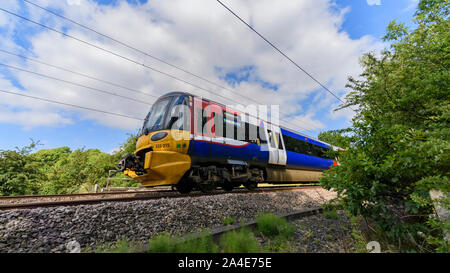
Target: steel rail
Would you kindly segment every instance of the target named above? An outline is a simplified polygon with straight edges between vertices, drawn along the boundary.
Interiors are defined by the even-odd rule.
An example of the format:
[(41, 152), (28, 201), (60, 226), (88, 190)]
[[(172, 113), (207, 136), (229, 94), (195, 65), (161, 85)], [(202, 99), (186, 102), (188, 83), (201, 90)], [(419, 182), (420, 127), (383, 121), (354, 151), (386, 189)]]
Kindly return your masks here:
[[(106, 202), (125, 202), (136, 201), (153, 200), (167, 198), (180, 198), (195, 197), (210, 196), (226, 194), (250, 194), (270, 192), (293, 191), (309, 189), (318, 189), (322, 187), (315, 185), (309, 185), (305, 186), (295, 186), (273, 187), (261, 187), (251, 191), (244, 189), (237, 189), (232, 192), (218, 190), (210, 193), (205, 193), (197, 192), (190, 194), (181, 194), (175, 191), (161, 191), (131, 192), (109, 193), (100, 193), (101, 196), (105, 196), (109, 194), (126, 195), (135, 194), (135, 196), (115, 197), (110, 197), (89, 199), (65, 200), (42, 202), (14, 203), (4, 204), (0, 204), (0, 210), (23, 209), (30, 209), (48, 207), (68, 206), (87, 205), (100, 204)], [(77, 195), (68, 195), (72, 197), (83, 195), (82, 194)], [(96, 195), (94, 194), (83, 194), (85, 195)]]

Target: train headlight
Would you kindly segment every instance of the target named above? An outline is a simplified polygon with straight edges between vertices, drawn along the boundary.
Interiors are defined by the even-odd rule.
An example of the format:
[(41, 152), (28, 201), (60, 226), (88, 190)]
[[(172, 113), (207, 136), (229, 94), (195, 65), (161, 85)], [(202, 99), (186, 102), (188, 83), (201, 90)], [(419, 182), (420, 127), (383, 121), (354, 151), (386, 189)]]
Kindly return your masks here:
[(162, 139), (166, 137), (169, 134), (166, 132), (161, 132), (157, 133), (151, 136), (151, 140), (153, 141), (157, 141)]

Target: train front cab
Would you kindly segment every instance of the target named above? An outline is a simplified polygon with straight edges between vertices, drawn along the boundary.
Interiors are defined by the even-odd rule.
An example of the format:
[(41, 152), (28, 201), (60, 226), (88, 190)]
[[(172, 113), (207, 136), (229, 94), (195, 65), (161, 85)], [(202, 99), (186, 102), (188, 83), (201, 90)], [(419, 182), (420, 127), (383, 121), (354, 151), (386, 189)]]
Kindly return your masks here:
[(153, 105), (143, 124), (138, 136), (135, 153), (136, 157), (133, 167), (125, 170), (125, 174), (141, 182), (143, 187), (147, 187), (176, 184), (191, 167), (191, 160), (188, 154), (190, 139), (190, 101), (192, 97), (184, 93), (171, 93), (159, 98)]

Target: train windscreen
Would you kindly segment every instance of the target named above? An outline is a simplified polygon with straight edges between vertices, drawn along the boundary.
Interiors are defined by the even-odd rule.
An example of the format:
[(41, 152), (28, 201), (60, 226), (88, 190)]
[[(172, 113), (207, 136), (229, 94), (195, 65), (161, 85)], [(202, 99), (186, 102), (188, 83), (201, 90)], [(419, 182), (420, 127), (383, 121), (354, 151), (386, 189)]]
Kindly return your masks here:
[(172, 99), (172, 97), (168, 97), (163, 99), (156, 102), (152, 107), (145, 121), (144, 122), (143, 128), (142, 130), (143, 134), (146, 134), (153, 131), (160, 130), (164, 129), (164, 124), (167, 113), (168, 106), (169, 106)]
[[(182, 130), (184, 128), (189, 130), (190, 126), (190, 118), (188, 104), (188, 96), (183, 95), (179, 96), (170, 96), (162, 99), (156, 102), (152, 107), (145, 121), (140, 134), (147, 134), (154, 131), (161, 130), (170, 129), (175, 126), (176, 128)], [(181, 119), (178, 123), (177, 121), (181, 118)]]

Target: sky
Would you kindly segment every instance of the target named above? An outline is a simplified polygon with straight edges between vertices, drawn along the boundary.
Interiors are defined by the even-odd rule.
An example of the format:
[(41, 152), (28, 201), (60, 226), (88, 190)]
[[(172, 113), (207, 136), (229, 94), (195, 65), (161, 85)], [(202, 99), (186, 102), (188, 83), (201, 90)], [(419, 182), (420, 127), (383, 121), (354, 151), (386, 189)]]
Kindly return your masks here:
[[(0, 89), (144, 119), (156, 97), (171, 91), (185, 91), (232, 106), (236, 100), (244, 105), (255, 104), (248, 97), (268, 105), (280, 105), (282, 124), (314, 137), (321, 131), (344, 128), (350, 125), (353, 114), (351, 110), (334, 111), (340, 102), (290, 63), (228, 12), (215, 0), (29, 0), (37, 4), (140, 50), (141, 53), (50, 14), (21, 0), (2, 0), (0, 7), (87, 42), (125, 57), (138, 63), (134, 63), (78, 41), (0, 11)], [(393, 20), (410, 25), (419, 0), (223, 0), (223, 2), (343, 100), (349, 90), (344, 87), (349, 76), (357, 77), (361, 72), (359, 59), (363, 53), (379, 51), (389, 46), (382, 40), (387, 24)], [(0, 92), (0, 149), (11, 149), (28, 145), (31, 139), (39, 141), (44, 149), (68, 146), (72, 149), (97, 148), (110, 154), (132, 133), (136, 133), (142, 121), (44, 102)], [(146, 53), (201, 76), (226, 88), (222, 89), (158, 61), (141, 52)], [(137, 64), (143, 64), (203, 88), (199, 89)], [(5, 51), (67, 69), (61, 70), (9, 54)], [(42, 74), (67, 81), (62, 82), (25, 71)], [(98, 81), (93, 78), (114, 83), (113, 85)], [(68, 69), (80, 74), (69, 73)]]

